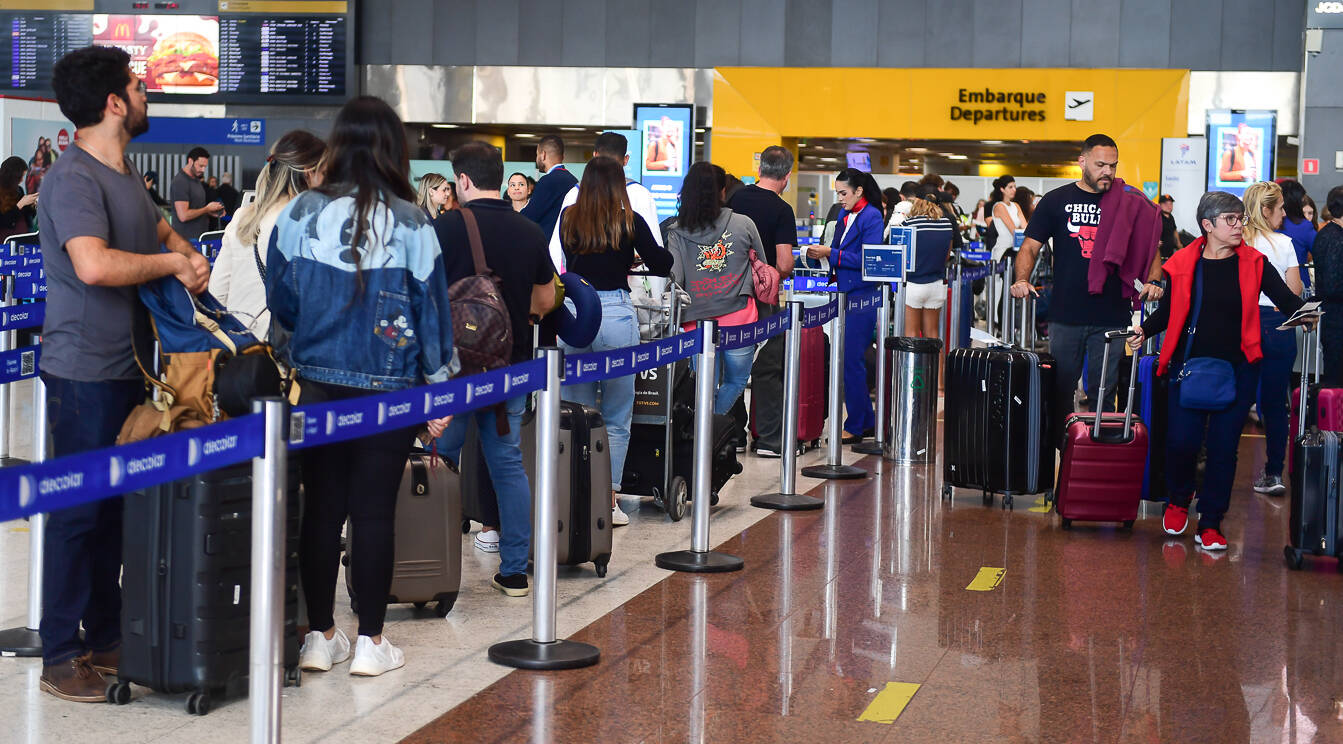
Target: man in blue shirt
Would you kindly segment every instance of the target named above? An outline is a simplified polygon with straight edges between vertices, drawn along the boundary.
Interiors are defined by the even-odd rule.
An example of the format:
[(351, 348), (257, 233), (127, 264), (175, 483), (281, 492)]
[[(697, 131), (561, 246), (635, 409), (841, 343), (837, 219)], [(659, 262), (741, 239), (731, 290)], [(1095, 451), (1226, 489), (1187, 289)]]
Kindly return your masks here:
[(538, 143), (536, 165), (538, 170), (544, 174), (538, 182), (528, 203), (520, 213), (540, 226), (543, 233), (548, 236), (552, 234), (565, 196), (579, 181), (564, 167), (564, 144), (562, 139), (555, 135), (545, 135)]

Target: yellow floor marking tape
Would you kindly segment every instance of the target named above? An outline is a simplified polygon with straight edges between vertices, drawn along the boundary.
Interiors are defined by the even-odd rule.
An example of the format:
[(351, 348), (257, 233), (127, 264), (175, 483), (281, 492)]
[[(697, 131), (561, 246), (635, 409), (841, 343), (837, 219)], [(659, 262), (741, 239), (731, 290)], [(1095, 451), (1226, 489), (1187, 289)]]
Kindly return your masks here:
[(992, 567), (981, 567), (977, 575), (966, 588), (969, 591), (991, 591), (1000, 585), (1006, 572), (1006, 568)]
[(1028, 512), (1035, 513), (1049, 513), (1052, 508), (1046, 500), (1044, 496), (1040, 496), (1035, 499), (1033, 506), (1028, 508)]
[(857, 720), (861, 721), (888, 724), (894, 723), (902, 713), (922, 685), (916, 683), (888, 682), (867, 707), (863, 713)]

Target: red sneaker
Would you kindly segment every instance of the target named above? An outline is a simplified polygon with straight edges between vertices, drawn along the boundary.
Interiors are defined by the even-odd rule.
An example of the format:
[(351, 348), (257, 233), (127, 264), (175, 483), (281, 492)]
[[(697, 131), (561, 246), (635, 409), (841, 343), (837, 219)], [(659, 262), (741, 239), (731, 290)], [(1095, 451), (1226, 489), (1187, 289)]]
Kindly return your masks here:
[(1219, 530), (1215, 528), (1205, 528), (1199, 530), (1195, 537), (1195, 543), (1204, 550), (1211, 551), (1222, 551), (1227, 549), (1228, 545), (1227, 540)]
[(1163, 528), (1166, 533), (1172, 535), (1179, 535), (1183, 533), (1188, 526), (1189, 518), (1189, 511), (1187, 507), (1180, 507), (1173, 504), (1167, 504), (1163, 517)]

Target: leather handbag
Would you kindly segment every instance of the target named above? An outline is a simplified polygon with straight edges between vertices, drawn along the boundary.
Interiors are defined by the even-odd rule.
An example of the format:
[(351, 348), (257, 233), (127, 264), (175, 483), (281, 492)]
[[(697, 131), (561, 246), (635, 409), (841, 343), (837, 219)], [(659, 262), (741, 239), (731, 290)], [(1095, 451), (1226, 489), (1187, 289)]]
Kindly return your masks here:
[[(1210, 357), (1187, 358), (1176, 379), (1180, 405), (1186, 409), (1213, 412), (1225, 410), (1235, 402), (1237, 391), (1235, 368), (1226, 360)], [(1186, 355), (1191, 351), (1200, 315), (1203, 285), (1203, 268), (1201, 262), (1196, 268), (1192, 315), (1186, 332), (1185, 347)]]

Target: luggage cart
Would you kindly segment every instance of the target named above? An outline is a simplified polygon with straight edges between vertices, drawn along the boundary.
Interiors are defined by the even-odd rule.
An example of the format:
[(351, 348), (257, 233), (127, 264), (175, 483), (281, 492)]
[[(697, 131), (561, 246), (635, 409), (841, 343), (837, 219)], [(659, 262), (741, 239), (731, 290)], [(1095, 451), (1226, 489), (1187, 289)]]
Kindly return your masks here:
[[(691, 375), (689, 360), (680, 361), (636, 375), (634, 412), (632, 416), (630, 446), (626, 457), (621, 492), (625, 494), (651, 496), (656, 504), (674, 521), (680, 521), (687, 513), (693, 474), (693, 403), (676, 402), (676, 389), (686, 387)], [(641, 318), (652, 320), (641, 324), (642, 341), (651, 341), (676, 335), (680, 331), (681, 307), (688, 299), (679, 287), (672, 283), (667, 286), (671, 297), (667, 303), (654, 306), (635, 304)], [(711, 506), (719, 503), (718, 491), (731, 476), (741, 472), (734, 448), (729, 441), (726, 446), (715, 447), (711, 472)], [(720, 418), (730, 422), (730, 416), (715, 417), (715, 432), (719, 431)]]

